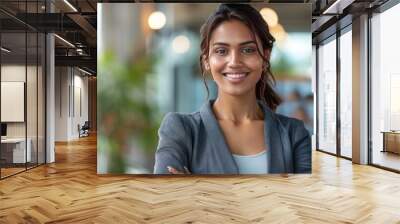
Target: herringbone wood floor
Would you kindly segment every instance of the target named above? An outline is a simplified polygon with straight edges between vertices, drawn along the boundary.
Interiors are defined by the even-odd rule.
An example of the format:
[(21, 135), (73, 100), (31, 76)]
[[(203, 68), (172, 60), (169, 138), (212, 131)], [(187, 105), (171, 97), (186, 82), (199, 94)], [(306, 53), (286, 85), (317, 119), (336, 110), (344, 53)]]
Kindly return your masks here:
[(400, 175), (368, 166), (352, 165), (351, 162), (318, 152), (313, 153), (313, 175), (271, 176), (213, 177), (166, 177), (100, 176), (96, 175), (96, 138), (90, 137), (67, 144), (58, 144), (56, 148), (56, 163), (40, 167), (0, 181), (0, 223), (173, 223), (374, 223), (400, 223)]

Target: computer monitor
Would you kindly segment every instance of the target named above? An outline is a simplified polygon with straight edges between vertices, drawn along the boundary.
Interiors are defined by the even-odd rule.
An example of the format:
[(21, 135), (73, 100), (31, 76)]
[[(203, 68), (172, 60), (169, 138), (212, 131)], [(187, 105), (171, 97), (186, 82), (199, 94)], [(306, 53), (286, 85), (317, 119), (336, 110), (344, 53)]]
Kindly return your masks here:
[(7, 136), (7, 124), (5, 123), (1, 123), (1, 136)]

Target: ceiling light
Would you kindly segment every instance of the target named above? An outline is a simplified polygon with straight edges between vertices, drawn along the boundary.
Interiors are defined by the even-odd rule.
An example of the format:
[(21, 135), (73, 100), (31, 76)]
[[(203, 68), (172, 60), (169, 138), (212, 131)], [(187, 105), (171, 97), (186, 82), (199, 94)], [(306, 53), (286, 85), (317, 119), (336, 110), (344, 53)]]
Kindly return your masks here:
[(69, 2), (67, 1), (69, 0), (64, 0), (64, 1), (73, 11), (78, 12), (78, 10)]
[(82, 69), (78, 67), (78, 71), (79, 70), (84, 73), (90, 76), (93, 75), (87, 71)]
[(1, 51), (3, 51), (7, 53), (10, 53), (12, 51), (4, 47), (1, 47)]
[(156, 11), (151, 14), (148, 19), (148, 24), (151, 29), (153, 29), (157, 30), (163, 28), (166, 23), (166, 18), (164, 14), (165, 13), (159, 12), (161, 11)]
[(354, 2), (356, 0), (337, 0), (321, 13), (325, 15), (331, 15), (329, 14), (335, 15), (342, 14), (344, 9), (346, 8)]
[(75, 45), (74, 45), (70, 42), (60, 36), (56, 34), (53, 35), (68, 45), (74, 48), (75, 48)]

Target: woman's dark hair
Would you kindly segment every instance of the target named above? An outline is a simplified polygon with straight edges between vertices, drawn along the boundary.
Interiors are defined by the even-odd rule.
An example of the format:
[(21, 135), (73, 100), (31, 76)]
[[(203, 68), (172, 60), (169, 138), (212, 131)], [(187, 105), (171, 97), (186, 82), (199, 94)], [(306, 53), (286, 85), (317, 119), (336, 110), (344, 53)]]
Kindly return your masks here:
[[(203, 76), (203, 80), (207, 90), (207, 94), (209, 95), (209, 90), (206, 83), (203, 65), (203, 60), (209, 56), (209, 44), (212, 33), (216, 27), (220, 25), (223, 22), (230, 20), (237, 20), (247, 25), (254, 35), (254, 40), (257, 35), (262, 44), (262, 49), (271, 51), (275, 40), (269, 31), (268, 25), (259, 12), (248, 4), (220, 4), (216, 10), (207, 20), (200, 30), (201, 40), (200, 68)], [(265, 102), (273, 111), (282, 101), (278, 94), (272, 88), (275, 84), (275, 80), (270, 69), (270, 64), (268, 60), (265, 56), (257, 42), (256, 43), (258, 52), (263, 59), (266, 66), (263, 69), (263, 73), (260, 80), (256, 85), (256, 98)]]

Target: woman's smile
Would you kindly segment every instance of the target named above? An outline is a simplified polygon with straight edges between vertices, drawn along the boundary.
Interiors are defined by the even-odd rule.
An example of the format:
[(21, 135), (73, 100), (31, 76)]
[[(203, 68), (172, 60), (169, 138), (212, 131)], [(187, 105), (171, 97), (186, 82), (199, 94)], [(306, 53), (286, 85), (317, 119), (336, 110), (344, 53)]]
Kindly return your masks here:
[(245, 80), (246, 78), (249, 74), (249, 72), (225, 72), (227, 73), (222, 73), (224, 77), (224, 79), (229, 81), (234, 84), (239, 83)]

